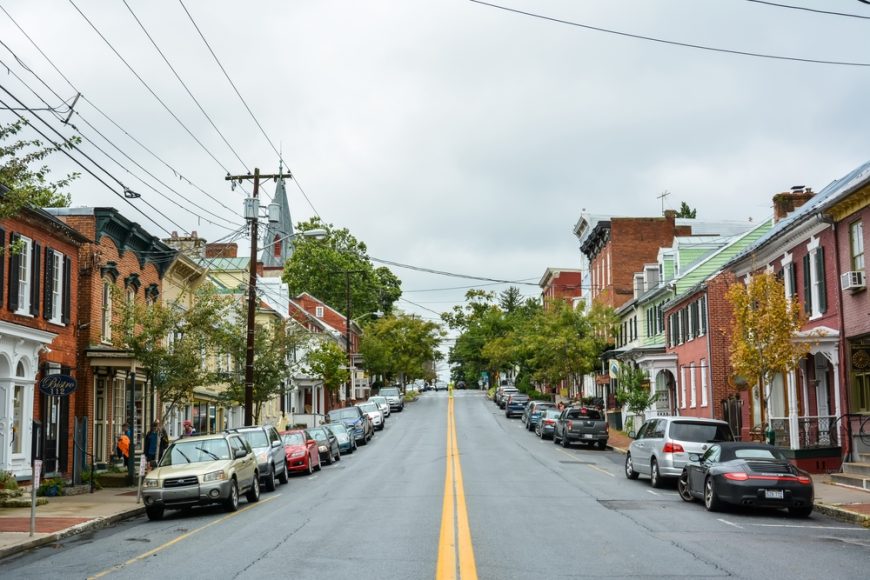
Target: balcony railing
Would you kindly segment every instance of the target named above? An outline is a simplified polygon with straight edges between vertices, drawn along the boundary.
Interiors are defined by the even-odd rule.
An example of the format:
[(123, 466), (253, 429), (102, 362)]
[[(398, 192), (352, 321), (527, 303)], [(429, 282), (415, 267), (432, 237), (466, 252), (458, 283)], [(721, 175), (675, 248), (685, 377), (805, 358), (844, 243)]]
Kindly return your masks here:
[[(799, 448), (804, 449), (826, 447), (839, 447), (839, 440), (835, 426), (836, 416), (811, 416), (798, 418), (798, 434)], [(790, 441), (790, 432), (789, 419), (785, 417), (771, 417), (770, 421), (776, 436), (776, 444), (781, 445), (788, 445)]]

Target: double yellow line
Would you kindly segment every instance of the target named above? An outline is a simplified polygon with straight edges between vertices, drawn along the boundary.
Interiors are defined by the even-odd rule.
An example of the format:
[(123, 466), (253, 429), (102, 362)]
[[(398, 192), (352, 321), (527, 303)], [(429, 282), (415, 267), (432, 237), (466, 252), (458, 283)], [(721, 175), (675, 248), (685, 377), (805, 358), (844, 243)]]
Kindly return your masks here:
[(436, 580), (477, 580), (477, 573), (469, 525), (458, 449), (456, 439), (453, 393), (448, 399), (446, 468), (444, 494), (436, 576)]

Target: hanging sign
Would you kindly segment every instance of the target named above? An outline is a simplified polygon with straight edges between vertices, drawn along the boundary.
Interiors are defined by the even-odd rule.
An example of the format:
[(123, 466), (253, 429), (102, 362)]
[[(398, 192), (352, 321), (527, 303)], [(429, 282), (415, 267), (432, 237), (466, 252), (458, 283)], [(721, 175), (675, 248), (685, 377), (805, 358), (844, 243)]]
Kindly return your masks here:
[(74, 377), (68, 375), (56, 374), (51, 374), (42, 378), (39, 383), (39, 392), (47, 396), (67, 396), (74, 392), (77, 387), (77, 383)]

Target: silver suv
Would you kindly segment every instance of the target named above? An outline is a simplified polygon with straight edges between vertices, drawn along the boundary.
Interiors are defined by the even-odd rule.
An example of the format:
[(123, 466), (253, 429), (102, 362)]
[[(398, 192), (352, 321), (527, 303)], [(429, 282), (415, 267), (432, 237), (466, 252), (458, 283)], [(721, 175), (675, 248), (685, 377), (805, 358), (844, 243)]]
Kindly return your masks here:
[(276, 477), (283, 485), (289, 482), (284, 445), (280, 436), (274, 426), (268, 425), (266, 426), (252, 426), (229, 429), (228, 432), (239, 434), (251, 447), (257, 459), (260, 478), (267, 491), (273, 491), (277, 488)]
[(382, 387), (379, 391), (378, 395), (385, 398), (389, 404), (390, 410), (401, 412), (404, 408), (404, 399), (400, 387)]
[(690, 417), (676, 417), (670, 416), (653, 418), (645, 421), (637, 433), (630, 432), (629, 436), (635, 439), (630, 445), (625, 461), (625, 474), (628, 479), (637, 479), (640, 474), (649, 476), (653, 487), (657, 488), (663, 486), (663, 478), (678, 478), (689, 459), (689, 454), (703, 454), (712, 443), (724, 441), (733, 441), (733, 435), (728, 424), (720, 420)]

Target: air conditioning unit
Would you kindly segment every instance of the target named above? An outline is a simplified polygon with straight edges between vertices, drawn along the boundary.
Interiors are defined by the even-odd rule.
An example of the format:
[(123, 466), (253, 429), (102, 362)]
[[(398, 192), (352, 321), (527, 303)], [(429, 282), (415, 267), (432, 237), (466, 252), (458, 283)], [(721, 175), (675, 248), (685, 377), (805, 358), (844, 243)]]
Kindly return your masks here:
[(864, 290), (866, 286), (865, 274), (864, 271), (849, 271), (842, 274), (841, 279), (841, 289), (853, 291)]

